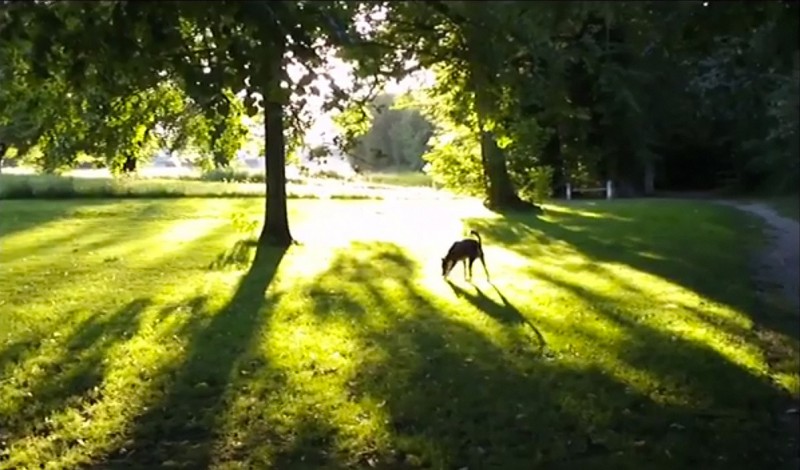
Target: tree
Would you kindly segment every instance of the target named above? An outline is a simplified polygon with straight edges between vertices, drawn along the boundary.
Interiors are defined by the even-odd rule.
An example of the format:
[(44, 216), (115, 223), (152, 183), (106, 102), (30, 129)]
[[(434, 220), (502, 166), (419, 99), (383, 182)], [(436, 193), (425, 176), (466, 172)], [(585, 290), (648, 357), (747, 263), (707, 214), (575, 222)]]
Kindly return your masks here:
[[(350, 151), (346, 153), (352, 163), (362, 165), (373, 170), (400, 169), (420, 171), (424, 163), (421, 157), (425, 152), (428, 140), (432, 134), (433, 126), (418, 109), (411, 107), (398, 108), (396, 104), (403, 101), (402, 95), (399, 99), (392, 95), (382, 94), (375, 97), (367, 107), (367, 126), (360, 128), (359, 134), (350, 136), (352, 141)], [(360, 119), (359, 115), (362, 111), (357, 105), (351, 105), (333, 119), (344, 133), (349, 123)]]
[(384, 9), (387, 20), (371, 37), (374, 44), (374, 56), (389, 63), (414, 59), (421, 67), (434, 68), (438, 71), (440, 87), (435, 92), (459, 91), (457, 99), (450, 103), (453, 120), (473, 128), (480, 138), (484, 193), (487, 205), (494, 208), (521, 207), (521, 202), (514, 190), (506, 165), (505, 155), (497, 143), (499, 117), (502, 113), (496, 103), (497, 98), (502, 94), (503, 84), (497, 77), (497, 71), (508, 65), (504, 62), (511, 52), (507, 47), (508, 14), (510, 8), (516, 8), (516, 2), (502, 2), (496, 7), (489, 8), (486, 2), (430, 1), (426, 2), (383, 2), (375, 4), (375, 8)]
[[(91, 103), (96, 106), (98, 119), (113, 119), (117, 104), (127, 107), (134, 100), (167, 85), (183, 92), (192, 105), (169, 117), (169, 125), (191, 131), (190, 108), (198, 107), (210, 122), (218, 123), (236, 115), (234, 95), (242, 95), (244, 110), (251, 116), (262, 110), (265, 114), (267, 196), (261, 242), (280, 245), (291, 244), (286, 207), (285, 178), (286, 138), (283, 131), (295, 134), (303, 130), (304, 95), (319, 92), (313, 83), (325, 61), (324, 54), (338, 47), (357, 47), (360, 35), (353, 20), (362, 8), (360, 2), (240, 2), (224, 1), (209, 3), (183, 2), (4, 2), (0, 14), (0, 35), (3, 60), (14, 58), (26, 90), (38, 90), (40, 86), (59, 87), (63, 96), (71, 96), (71, 103), (80, 111)], [(74, 153), (87, 147), (108, 148), (108, 139), (120, 142), (112, 147), (123, 152), (126, 162), (135, 161), (146, 137), (155, 124), (152, 120), (132, 129), (133, 136), (122, 139), (118, 126), (111, 139), (86, 132), (69, 142), (76, 145), (64, 150)], [(224, 129), (229, 129), (230, 120), (212, 130), (213, 148), (228, 147)], [(291, 62), (305, 71), (297, 80), (291, 80), (286, 70)], [(43, 120), (44, 133), (63, 135), (66, 130)], [(347, 97), (347, 92), (334, 86), (333, 103)]]

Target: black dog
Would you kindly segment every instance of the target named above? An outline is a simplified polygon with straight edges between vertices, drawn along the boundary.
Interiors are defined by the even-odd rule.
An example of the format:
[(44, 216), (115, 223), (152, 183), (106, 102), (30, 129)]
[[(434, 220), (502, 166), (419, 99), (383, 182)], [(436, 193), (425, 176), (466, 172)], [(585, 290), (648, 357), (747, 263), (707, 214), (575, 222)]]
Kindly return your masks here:
[[(465, 278), (472, 279), (472, 267), (475, 260), (479, 258), (483, 266), (488, 281), (489, 275), (485, 262), (481, 238), (477, 231), (471, 230), (470, 233), (476, 236), (478, 240), (470, 239), (465, 239), (453, 243), (445, 256), (441, 261), (442, 273), (443, 277), (447, 277), (450, 272), (460, 260), (464, 263)], [(469, 277), (467, 278), (467, 268), (469, 271)]]

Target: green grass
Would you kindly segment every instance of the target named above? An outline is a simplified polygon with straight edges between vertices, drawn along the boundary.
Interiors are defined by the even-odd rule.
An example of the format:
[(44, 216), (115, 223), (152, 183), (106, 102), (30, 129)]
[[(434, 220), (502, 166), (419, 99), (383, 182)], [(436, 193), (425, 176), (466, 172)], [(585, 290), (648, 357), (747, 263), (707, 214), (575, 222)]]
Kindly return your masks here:
[[(108, 198), (121, 199), (184, 198), (263, 198), (266, 192), (264, 183), (250, 182), (205, 181), (197, 179), (153, 178), (124, 178), (78, 177), (51, 175), (31, 175), (5, 174), (0, 176), (0, 200), (23, 199), (104, 199)], [(287, 197), (295, 199), (314, 199), (324, 197), (336, 199), (381, 199), (382, 196), (363, 188), (359, 189), (351, 188), (344, 184), (327, 184), (323, 190), (319, 190), (320, 180), (308, 180), (298, 184), (289, 184), (287, 191)]]
[(397, 172), (395, 173), (369, 173), (363, 176), (366, 180), (372, 183), (406, 187), (430, 187), (432, 184), (432, 180), (430, 176), (420, 172)]
[[(255, 248), (246, 221), (259, 219), (263, 201), (252, 199), (3, 201), (0, 232), (0, 468), (160, 468), (617, 468), (792, 468), (789, 440), (798, 430), (781, 425), (787, 405), (798, 396), (798, 342), (794, 319), (781, 309), (766, 311), (750, 289), (746, 263), (751, 220), (730, 208), (693, 202), (629, 201), (548, 206), (545, 216), (494, 215), (473, 201), (289, 201), (293, 233), (304, 244), (282, 251)], [(492, 284), (476, 268), (474, 285), (466, 282), (457, 268), (449, 284), (441, 279), (438, 260), (452, 240), (474, 227), (482, 233)]]

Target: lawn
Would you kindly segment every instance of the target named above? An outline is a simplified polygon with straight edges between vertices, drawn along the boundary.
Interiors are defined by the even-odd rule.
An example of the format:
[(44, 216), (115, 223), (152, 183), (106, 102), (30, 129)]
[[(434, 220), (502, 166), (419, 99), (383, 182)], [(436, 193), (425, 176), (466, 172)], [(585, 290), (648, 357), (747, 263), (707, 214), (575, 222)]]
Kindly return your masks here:
[[(796, 433), (784, 412), (798, 396), (798, 340), (795, 319), (783, 310), (766, 310), (751, 291), (746, 256), (757, 230), (750, 219), (730, 208), (688, 201), (619, 201), (548, 206), (544, 216), (491, 214), (475, 202), (290, 200), (293, 234), (303, 243), (284, 251), (255, 248), (251, 238), (264, 201), (257, 199), (0, 200), (0, 468), (157, 468), (615, 468), (789, 468)], [(477, 268), (473, 285), (456, 268), (449, 283), (441, 278), (438, 261), (451, 241), (472, 227), (482, 234), (492, 283)]]

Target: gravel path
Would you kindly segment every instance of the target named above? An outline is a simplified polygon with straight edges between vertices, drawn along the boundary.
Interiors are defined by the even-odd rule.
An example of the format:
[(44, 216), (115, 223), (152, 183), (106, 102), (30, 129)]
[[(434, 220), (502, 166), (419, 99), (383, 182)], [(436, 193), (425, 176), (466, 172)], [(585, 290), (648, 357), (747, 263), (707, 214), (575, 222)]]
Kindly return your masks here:
[(766, 225), (766, 233), (769, 241), (759, 254), (756, 270), (757, 281), (761, 284), (782, 290), (786, 299), (800, 310), (800, 224), (794, 220), (781, 216), (766, 204), (758, 203), (748, 203), (729, 201), (717, 201), (726, 205), (732, 206), (760, 218)]

